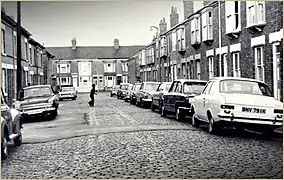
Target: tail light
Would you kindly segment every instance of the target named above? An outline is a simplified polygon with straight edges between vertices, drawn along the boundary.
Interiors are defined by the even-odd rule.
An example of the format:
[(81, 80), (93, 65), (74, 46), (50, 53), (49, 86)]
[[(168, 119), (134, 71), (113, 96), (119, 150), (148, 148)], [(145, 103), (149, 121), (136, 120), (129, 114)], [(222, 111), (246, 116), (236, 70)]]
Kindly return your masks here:
[(234, 106), (230, 105), (222, 105), (220, 106), (222, 110), (223, 109), (225, 110), (223, 111), (227, 114), (231, 113), (231, 110), (234, 110)]

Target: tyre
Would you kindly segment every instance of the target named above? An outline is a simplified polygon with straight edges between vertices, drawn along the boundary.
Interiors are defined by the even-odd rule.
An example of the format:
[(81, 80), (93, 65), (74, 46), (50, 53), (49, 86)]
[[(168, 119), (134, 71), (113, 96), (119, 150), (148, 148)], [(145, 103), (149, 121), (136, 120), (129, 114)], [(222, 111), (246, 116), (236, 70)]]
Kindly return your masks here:
[(52, 111), (50, 116), (52, 120), (55, 119), (58, 114), (58, 110), (56, 108), (53, 112)]
[(208, 119), (209, 120), (208, 131), (210, 134), (219, 134), (221, 129), (220, 124), (217, 123), (213, 120), (215, 119), (209, 116)]
[(166, 111), (164, 106), (162, 105), (161, 113), (161, 117), (166, 117), (167, 113), (167, 111)]
[(136, 99), (136, 106), (140, 107), (141, 105)]
[(176, 120), (178, 120), (179, 121), (184, 119), (184, 116), (182, 111), (178, 108), (176, 110)]
[(151, 109), (154, 113), (155, 111), (155, 107), (152, 100), (151, 107)]
[(15, 146), (20, 146), (22, 143), (22, 135), (21, 133), (18, 137), (13, 140)]
[(73, 97), (72, 100), (76, 100), (76, 97)]
[(110, 97), (113, 97), (113, 95), (114, 94), (110, 93)]
[(3, 160), (7, 159), (8, 155), (8, 143), (5, 137), (4, 136), (3, 141), (1, 144), (1, 160)]
[(197, 118), (194, 112), (191, 117), (192, 121), (191, 119), (191, 125), (194, 127), (198, 128), (200, 124), (200, 122)]

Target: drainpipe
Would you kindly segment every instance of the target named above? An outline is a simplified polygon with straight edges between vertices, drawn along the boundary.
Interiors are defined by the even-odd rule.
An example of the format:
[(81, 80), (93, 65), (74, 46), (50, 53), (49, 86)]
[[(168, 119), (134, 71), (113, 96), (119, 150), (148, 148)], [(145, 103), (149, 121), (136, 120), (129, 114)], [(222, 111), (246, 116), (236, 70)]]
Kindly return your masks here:
[(221, 39), (222, 41), (221, 36), (221, 3), (222, 2), (218, 1), (218, 14), (219, 22), (218, 26), (219, 30), (219, 54), (220, 52), (219, 57), (219, 76), (221, 76), (221, 57), (222, 59), (221, 55), (222, 57), (221, 45), (222, 47), (221, 43)]

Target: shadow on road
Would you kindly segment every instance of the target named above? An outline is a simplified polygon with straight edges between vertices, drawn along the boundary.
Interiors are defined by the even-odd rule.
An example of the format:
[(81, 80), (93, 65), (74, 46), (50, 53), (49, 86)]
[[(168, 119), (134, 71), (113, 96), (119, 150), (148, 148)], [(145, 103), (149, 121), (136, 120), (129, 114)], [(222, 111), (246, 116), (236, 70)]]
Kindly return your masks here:
[(25, 118), (23, 120), (23, 124), (33, 123), (42, 122), (51, 121), (56, 119), (51, 118), (53, 117), (47, 116), (37, 116), (39, 117), (35, 117)]

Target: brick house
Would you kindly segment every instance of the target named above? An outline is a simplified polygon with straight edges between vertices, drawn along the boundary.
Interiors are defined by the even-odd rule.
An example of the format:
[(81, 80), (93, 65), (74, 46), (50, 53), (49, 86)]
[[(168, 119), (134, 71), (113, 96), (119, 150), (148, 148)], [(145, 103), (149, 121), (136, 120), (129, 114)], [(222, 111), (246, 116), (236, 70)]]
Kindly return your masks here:
[[(188, 17), (183, 21), (178, 24), (178, 15), (174, 7), (170, 16), (170, 29), (164, 33), (161, 33), (160, 40), (161, 46), (160, 53), (162, 69), (162, 81), (170, 81), (179, 78), (186, 78), (207, 80), (216, 76), (231, 76), (251, 78), (262, 80), (268, 84), (276, 98), (283, 101), (283, 2), (279, 1), (220, 1), (220, 7), (218, 1), (184, 1), (184, 17)], [(140, 75), (145, 77), (145, 70), (146, 66), (142, 63), (140, 71), (144, 72)], [(219, 10), (221, 22), (219, 27)]]
[(76, 46), (76, 40), (75, 38), (71, 40), (72, 47), (47, 47), (48, 51), (52, 53), (55, 57), (52, 61), (52, 74), (57, 77), (57, 84), (66, 85), (72, 85), (77, 88), (79, 92), (88, 92), (90, 89), (92, 84), (96, 84), (99, 90), (103, 90), (108, 89), (115, 85), (128, 82), (128, 64), (127, 60), (134, 54), (146, 46), (119, 46), (119, 42), (116, 38), (114, 41), (114, 46)]
[[(2, 86), (4, 93), (7, 93), (8, 97), (8, 102), (11, 106), (12, 99), (16, 98), (16, 83), (17, 61), (17, 50), (16, 41), (17, 37), (16, 32), (16, 23), (14, 19), (5, 13), (4, 7), (1, 10), (1, 41), (2, 45), (1, 49), (2, 81)], [(21, 29), (22, 34), (21, 38), (21, 43), (22, 63), (21, 61), (22, 69), (22, 88), (29, 84), (34, 85), (40, 84), (44, 84), (43, 77), (42, 58), (43, 60), (45, 49), (43, 45), (42, 45), (33, 38), (32, 39), (32, 34), (23, 27)]]

